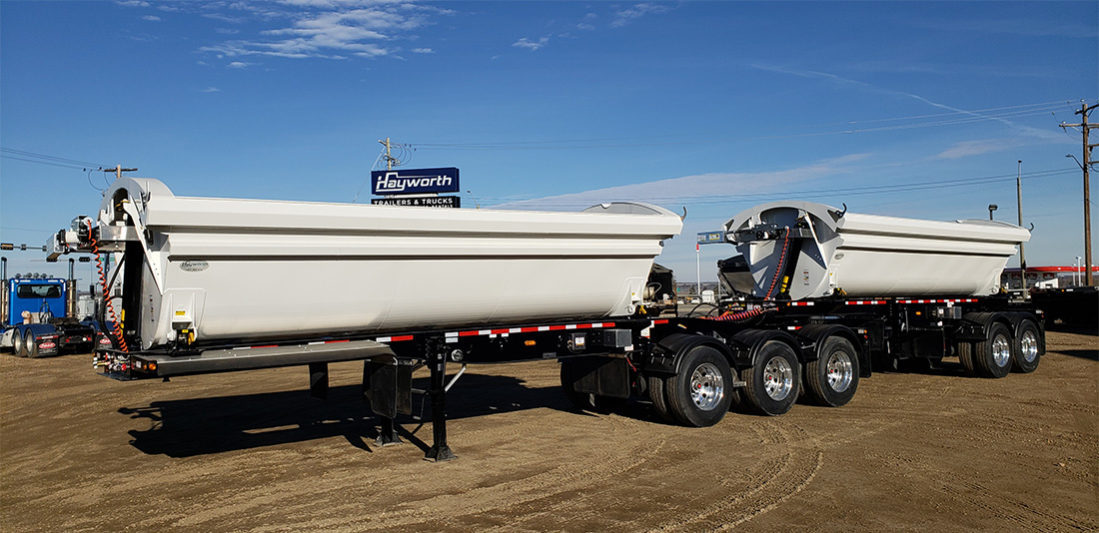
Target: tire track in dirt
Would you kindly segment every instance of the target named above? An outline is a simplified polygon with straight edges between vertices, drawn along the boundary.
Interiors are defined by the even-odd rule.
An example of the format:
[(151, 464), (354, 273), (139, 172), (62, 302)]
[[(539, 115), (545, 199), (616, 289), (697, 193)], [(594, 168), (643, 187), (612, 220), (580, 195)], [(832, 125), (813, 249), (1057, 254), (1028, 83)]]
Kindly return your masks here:
[(1005, 495), (1002, 491), (992, 491), (980, 484), (956, 475), (948, 474), (956, 486), (962, 487), (962, 490), (956, 490), (950, 487), (943, 487), (943, 491), (972, 505), (985, 510), (997, 518), (1012, 523), (1012, 529), (1055, 532), (1064, 531), (1094, 531), (1099, 528), (1099, 524), (1092, 522), (1086, 523), (1066, 515), (1047, 512)]
[[(761, 435), (767, 448), (774, 447), (785, 450), (781, 457), (765, 461), (761, 472), (766, 475), (761, 482), (746, 490), (742, 490), (734, 497), (709, 506), (705, 510), (690, 517), (680, 517), (671, 522), (665, 523), (651, 531), (674, 531), (699, 529), (699, 524), (704, 524), (701, 528), (712, 530), (716, 529), (725, 530), (750, 520), (774, 509), (809, 485), (823, 465), (823, 453), (815, 439), (810, 438), (809, 434), (795, 424), (782, 421), (764, 420), (761, 424), (767, 431)], [(731, 490), (736, 490), (725, 477), (721, 484)]]
[[(654, 451), (640, 424), (626, 424), (618, 416), (600, 417), (602, 431), (608, 433), (605, 446), (594, 453), (578, 455), (577, 459), (530, 476), (515, 477), (493, 485), (466, 489), (456, 488), (457, 492), (432, 495), (402, 502), (402, 509), (377, 513), (366, 523), (340, 518), (314, 520), (300, 526), (315, 529), (352, 528), (358, 531), (370, 531), (413, 526), (437, 521), (442, 517), (450, 519), (485, 513), (496, 513), (517, 506), (546, 499), (565, 492), (581, 490), (586, 487), (600, 484), (610, 478), (630, 471), (646, 463)], [(512, 425), (508, 430), (518, 438), (522, 435), (530, 436), (530, 426), (541, 422), (534, 421)], [(273, 529), (278, 530), (297, 527), (292, 524), (282, 524)], [(495, 439), (499, 439), (501, 427), (497, 425), (492, 432)], [(658, 452), (667, 442), (662, 440), (655, 445)], [(403, 482), (415, 485), (415, 480), (407, 480)], [(624, 448), (620, 443), (633, 443)], [(259, 527), (258, 531), (271, 530)]]

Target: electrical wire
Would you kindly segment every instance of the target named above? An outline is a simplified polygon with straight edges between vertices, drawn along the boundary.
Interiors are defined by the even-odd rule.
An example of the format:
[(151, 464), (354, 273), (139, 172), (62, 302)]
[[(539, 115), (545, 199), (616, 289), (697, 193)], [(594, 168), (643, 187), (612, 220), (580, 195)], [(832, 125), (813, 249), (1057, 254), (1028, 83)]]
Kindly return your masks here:
[(52, 161), (58, 163), (63, 163), (73, 165), (77, 165), (81, 167), (97, 167), (102, 168), (109, 165), (73, 159), (27, 151), (10, 148), (0, 147), (0, 152), (13, 154), (18, 156), (29, 157), (37, 159)]
[[(806, 127), (802, 129), (840, 124), (868, 124), (930, 118), (944, 118), (939, 120), (885, 126), (776, 135), (740, 137), (720, 139), (669, 141), (665, 135), (660, 140), (644, 141), (640, 139), (618, 138), (554, 140), (536, 141), (495, 141), (460, 143), (415, 143), (411, 146), (451, 150), (564, 150), (643, 147), (691, 144), (714, 144), (738, 141), (765, 140), (852, 134), (968, 124), (986, 121), (1035, 115), (1042, 115), (1062, 108), (1063, 101), (981, 109), (973, 111), (961, 111), (890, 118), (822, 124)], [(640, 142), (621, 142), (633, 140)]]

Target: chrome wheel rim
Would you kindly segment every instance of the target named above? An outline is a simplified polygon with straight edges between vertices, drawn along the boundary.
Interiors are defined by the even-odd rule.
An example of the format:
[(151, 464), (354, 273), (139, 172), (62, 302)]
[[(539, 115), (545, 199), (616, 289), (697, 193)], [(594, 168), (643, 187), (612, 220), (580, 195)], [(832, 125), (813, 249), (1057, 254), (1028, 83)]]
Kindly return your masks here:
[(772, 399), (778, 401), (784, 400), (791, 392), (793, 388), (793, 370), (787, 359), (780, 357), (773, 357), (768, 361), (764, 367), (763, 376), (763, 383), (766, 394)]
[(1027, 363), (1032, 363), (1038, 358), (1038, 343), (1037, 338), (1033, 331), (1028, 330), (1024, 332), (1020, 340), (1020, 351), (1023, 358)]
[(1000, 367), (1004, 367), (1009, 363), (1011, 350), (1010, 343), (1005, 335), (996, 335), (993, 339), (991, 345), (993, 358), (996, 365)]
[(829, 355), (826, 365), (826, 377), (829, 387), (836, 392), (844, 392), (849, 388), (853, 380), (854, 373), (852, 360), (846, 352), (840, 351), (835, 351)]
[(697, 367), (692, 374), (690, 382), (691, 401), (701, 410), (708, 411), (715, 409), (724, 397), (724, 380), (718, 368), (713, 363), (703, 363)]

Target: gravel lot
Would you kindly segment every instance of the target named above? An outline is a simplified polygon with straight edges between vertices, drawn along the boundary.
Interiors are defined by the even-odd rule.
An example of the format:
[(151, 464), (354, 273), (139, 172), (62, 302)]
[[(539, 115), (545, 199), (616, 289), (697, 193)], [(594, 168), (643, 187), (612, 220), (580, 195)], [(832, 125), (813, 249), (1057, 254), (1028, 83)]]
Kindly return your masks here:
[(358, 396), (361, 365), (332, 364), (332, 396), (325, 402), (308, 398), (306, 369), (292, 368), (125, 383), (94, 375), (87, 354), (37, 360), (0, 356), (0, 531), (161, 530), (168, 528), (207, 531), (531, 530), (602, 531), (747, 529), (752, 530), (989, 530), (1094, 531), (1099, 521), (1099, 336), (1050, 332), (1047, 353), (1036, 373), (991, 380), (963, 377), (958, 366), (920, 374), (879, 373), (862, 382), (854, 401), (839, 410), (799, 405), (785, 416), (770, 418), (731, 414), (715, 427), (697, 429), (661, 425), (645, 404), (632, 404), (616, 414), (594, 415), (572, 412), (558, 387), (558, 366), (552, 361), (476, 366), (451, 391), (450, 443), (460, 459), (439, 465), (421, 460), (432, 428), (403, 420), (405, 445), (377, 449), (373, 443), (374, 427)]

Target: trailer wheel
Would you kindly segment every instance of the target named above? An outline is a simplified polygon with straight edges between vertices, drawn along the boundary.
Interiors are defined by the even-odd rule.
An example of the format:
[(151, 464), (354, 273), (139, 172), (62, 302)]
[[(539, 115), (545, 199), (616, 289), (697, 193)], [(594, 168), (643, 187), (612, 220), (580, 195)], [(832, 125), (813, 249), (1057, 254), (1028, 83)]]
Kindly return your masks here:
[(972, 343), (964, 341), (958, 341), (955, 346), (960, 362), (964, 369), (967, 375), (974, 376), (978, 376), (973, 359), (973, 350)]
[(1019, 325), (1018, 332), (1013, 346), (1012, 359), (1012, 366), (1014, 371), (1024, 373), (1029, 373), (1034, 371), (1038, 366), (1040, 358), (1039, 347), (1039, 331), (1037, 326), (1032, 320), (1024, 320)]
[(799, 362), (792, 348), (782, 341), (767, 341), (760, 350), (753, 366), (741, 370), (741, 380), (746, 383), (743, 398), (752, 411), (760, 415), (773, 416), (783, 414), (789, 411), (798, 397), (801, 379)]
[(650, 375), (647, 379), (649, 396), (655, 410), (660, 418), (665, 422), (674, 423), (677, 421), (670, 411), (668, 405), (665, 393), (665, 378), (660, 376)]
[(1000, 322), (994, 322), (989, 325), (986, 340), (975, 344), (973, 352), (974, 366), (981, 377), (996, 378), (1005, 377), (1011, 369), (1012, 363), (1013, 340), (1010, 331), (1007, 326)]
[(683, 424), (688, 426), (701, 427), (714, 425), (722, 419), (730, 407), (733, 382), (732, 372), (725, 356), (715, 348), (707, 346), (696, 346), (686, 353), (681, 361), (679, 373), (667, 379), (665, 392), (670, 413)]
[(34, 335), (31, 331), (27, 330), (23, 343), (28, 357), (33, 358), (39, 358), (40, 356), (39, 348)]
[(23, 333), (18, 328), (12, 332), (13, 355), (20, 357), (26, 357), (27, 355), (24, 345)]
[(825, 340), (821, 352), (820, 358), (805, 365), (805, 382), (808, 386), (803, 390), (813, 402), (823, 406), (838, 407), (848, 403), (853, 397), (858, 387), (859, 373), (858, 357), (855, 348), (848, 339), (832, 335)]

